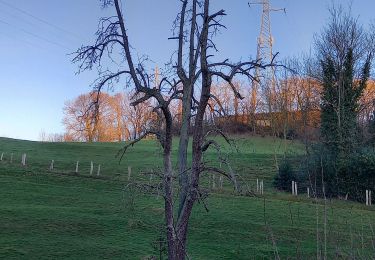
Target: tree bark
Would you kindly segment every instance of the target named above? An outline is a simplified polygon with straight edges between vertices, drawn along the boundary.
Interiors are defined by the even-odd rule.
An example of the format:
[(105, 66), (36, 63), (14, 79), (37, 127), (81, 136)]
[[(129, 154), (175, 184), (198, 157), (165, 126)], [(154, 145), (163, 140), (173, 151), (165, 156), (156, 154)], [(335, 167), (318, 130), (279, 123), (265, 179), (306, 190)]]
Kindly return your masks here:
[(199, 177), (201, 172), (202, 152), (203, 128), (204, 114), (210, 97), (211, 85), (211, 74), (209, 73), (207, 59), (207, 45), (208, 37), (209, 19), (208, 15), (209, 9), (209, 0), (205, 0), (204, 5), (204, 21), (201, 38), (201, 44), (200, 48), (201, 52), (202, 87), (202, 91), (200, 97), (197, 114), (195, 117), (195, 121), (193, 133), (192, 154), (192, 164), (190, 184), (188, 192), (182, 207), (181, 213), (178, 220), (176, 228), (179, 241), (177, 248), (177, 253), (178, 259), (185, 259), (186, 253), (186, 243), (189, 219), (193, 208), (194, 202), (196, 201), (199, 190)]
[(195, 74), (196, 73), (195, 58), (197, 50), (195, 50), (195, 41), (196, 19), (196, 10), (197, 0), (193, 0), (192, 9), (192, 16), (190, 25), (189, 54), (189, 73), (187, 78), (185, 73), (183, 72), (182, 57), (182, 47), (185, 18), (185, 13), (187, 2), (186, 0), (183, 4), (179, 31), (179, 51), (181, 54), (178, 61), (178, 75), (182, 82), (183, 86), (182, 111), (180, 135), (178, 154), (179, 183), (180, 187), (179, 204), (178, 215), (179, 217), (187, 196), (189, 184), (189, 173), (187, 170), (187, 156), (189, 140), (189, 134), (192, 103), (192, 99)]

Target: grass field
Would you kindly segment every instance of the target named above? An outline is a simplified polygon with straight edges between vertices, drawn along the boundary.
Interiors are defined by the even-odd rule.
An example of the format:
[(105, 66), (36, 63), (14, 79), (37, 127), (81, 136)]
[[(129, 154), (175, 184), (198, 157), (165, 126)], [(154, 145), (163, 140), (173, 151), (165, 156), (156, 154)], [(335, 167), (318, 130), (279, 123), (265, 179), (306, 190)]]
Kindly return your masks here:
[[(127, 167), (132, 166), (132, 180), (148, 181), (148, 177), (139, 173), (160, 167), (160, 149), (153, 140), (147, 140), (132, 148), (120, 164), (115, 155), (122, 144), (110, 143), (40, 143), (0, 138), (0, 153), (4, 152), (4, 160), (0, 162), (0, 259), (142, 259), (152, 255), (159, 256), (159, 238), (162, 231), (163, 217), (163, 202), (160, 197), (140, 194), (124, 188), (127, 183)], [(224, 153), (229, 157), (236, 172), (252, 187), (256, 178), (265, 179), (265, 197), (249, 197), (233, 195), (230, 183), (225, 183), (223, 191), (214, 190), (206, 201), (209, 212), (200, 204), (196, 204), (190, 225), (188, 248), (190, 259), (269, 259), (278, 254), (281, 259), (316, 259), (317, 254), (327, 254), (327, 259), (346, 259), (350, 258), (373, 259), (375, 255), (375, 210), (360, 204), (335, 200), (329, 201), (315, 201), (303, 195), (296, 197), (273, 190), (271, 183), (274, 173), (274, 151), (281, 157), (285, 149), (280, 142), (265, 138), (236, 137), (237, 150), (226, 146)], [(101, 175), (104, 179), (82, 178), (89, 175), (90, 160), (96, 165), (101, 164)], [(288, 153), (294, 157), (303, 153), (303, 146), (296, 142), (288, 142)], [(60, 174), (74, 172), (76, 160), (80, 161), (80, 176)], [(210, 151), (205, 158), (209, 162), (218, 157), (216, 151)], [(27, 153), (27, 168), (20, 165), (21, 153)], [(48, 169), (51, 160), (55, 160), (55, 170), (51, 173)], [(8, 160), (13, 152), (13, 164)]]

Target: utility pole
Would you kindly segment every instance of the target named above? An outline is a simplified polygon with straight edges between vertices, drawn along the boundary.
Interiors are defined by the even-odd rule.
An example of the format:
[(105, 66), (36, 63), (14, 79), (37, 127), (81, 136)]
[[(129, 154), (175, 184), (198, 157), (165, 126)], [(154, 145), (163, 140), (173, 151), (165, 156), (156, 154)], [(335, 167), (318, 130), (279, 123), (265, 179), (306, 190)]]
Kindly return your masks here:
[(159, 79), (159, 69), (157, 65), (155, 66), (154, 75), (155, 79), (154, 88), (158, 88), (159, 86), (159, 82), (160, 84)]
[[(270, 5), (269, 0), (260, 0), (262, 1), (250, 2), (248, 4), (250, 8), (253, 5), (262, 5), (262, 12), (260, 33), (257, 42), (257, 61), (260, 61), (264, 64), (268, 64), (272, 62), (274, 55), (272, 50), (273, 44), (273, 38), (271, 32), (271, 28), (270, 11), (282, 11), (286, 12), (285, 8), (277, 8), (279, 9), (271, 8)], [(268, 113), (272, 113), (272, 107), (273, 93), (275, 93), (275, 71), (273, 67), (270, 67), (266, 69), (261, 69), (257, 66), (255, 73), (255, 79), (252, 83), (252, 87), (250, 105), (250, 112), (253, 116), (253, 128), (254, 134), (256, 124), (255, 119), (255, 115), (258, 109), (257, 98), (260, 89), (265, 94), (266, 100), (262, 101), (269, 104)]]

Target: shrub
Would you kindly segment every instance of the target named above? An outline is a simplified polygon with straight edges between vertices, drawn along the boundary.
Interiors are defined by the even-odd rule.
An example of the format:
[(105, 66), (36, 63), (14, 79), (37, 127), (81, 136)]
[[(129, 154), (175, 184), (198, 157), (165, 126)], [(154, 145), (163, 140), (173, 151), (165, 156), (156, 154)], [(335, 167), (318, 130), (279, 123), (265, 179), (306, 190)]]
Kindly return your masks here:
[(359, 201), (365, 201), (365, 189), (372, 190), (375, 194), (375, 153), (368, 150), (365, 150), (358, 153), (353, 154), (346, 160), (341, 160), (338, 168), (339, 192), (343, 195), (348, 194), (349, 199)]
[(335, 172), (336, 167), (335, 164), (335, 160), (332, 159), (332, 155), (322, 146), (318, 144), (312, 146), (309, 153), (300, 161), (300, 167), (298, 176), (299, 186), (305, 191), (307, 186), (308, 187), (312, 188), (317, 196), (320, 197), (326, 196), (327, 197), (337, 197), (337, 180)]
[[(348, 194), (348, 199), (358, 201), (365, 201), (365, 189), (375, 191), (375, 152), (367, 149), (350, 154), (341, 155), (340, 158), (329, 153), (329, 151), (322, 146), (314, 146), (307, 158), (300, 164), (303, 165), (302, 170), (307, 175), (305, 185), (313, 187), (319, 197), (327, 196), (328, 197), (335, 197), (339, 196), (344, 197)], [(324, 185), (324, 195), (323, 192), (323, 183)]]

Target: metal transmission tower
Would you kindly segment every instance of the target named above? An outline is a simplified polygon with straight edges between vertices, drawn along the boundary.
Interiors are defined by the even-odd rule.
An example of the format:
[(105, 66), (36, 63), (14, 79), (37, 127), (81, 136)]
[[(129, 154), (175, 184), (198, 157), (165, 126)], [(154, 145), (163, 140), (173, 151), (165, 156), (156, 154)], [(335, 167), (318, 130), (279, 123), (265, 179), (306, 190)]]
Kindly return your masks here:
[[(264, 64), (270, 64), (274, 56), (272, 50), (273, 42), (273, 38), (271, 32), (271, 28), (270, 11), (282, 11), (286, 12), (285, 8), (277, 8), (279, 9), (271, 8), (270, 5), (269, 0), (260, 0), (262, 1), (250, 2), (248, 4), (250, 8), (252, 4), (253, 5), (262, 5), (262, 9), (261, 26), (260, 32), (257, 43), (257, 60), (262, 62)], [(265, 69), (256, 68), (255, 75), (257, 81), (253, 81), (252, 85), (251, 102), (251, 112), (254, 116), (258, 109), (257, 98), (260, 87), (263, 92), (265, 92), (266, 99), (271, 99), (271, 93), (274, 92), (275, 86), (275, 71), (273, 67), (269, 67)], [(268, 112), (271, 112), (271, 105)], [(265, 99), (262, 103), (267, 102)]]

